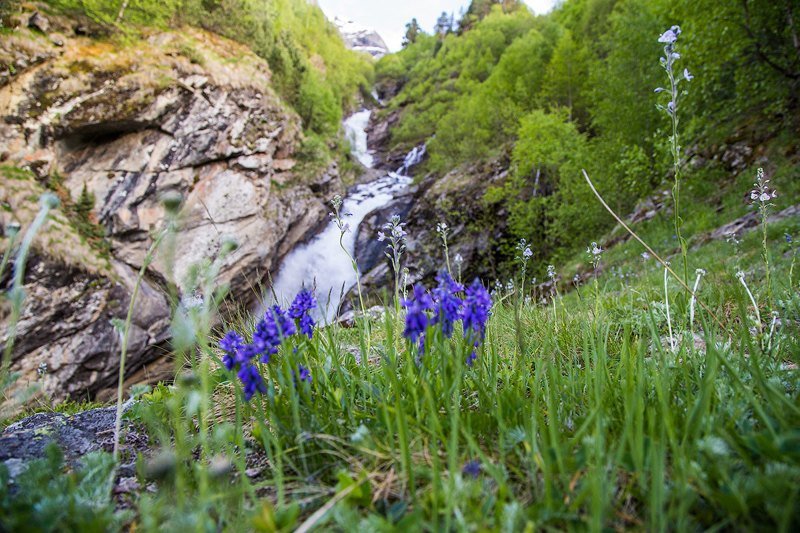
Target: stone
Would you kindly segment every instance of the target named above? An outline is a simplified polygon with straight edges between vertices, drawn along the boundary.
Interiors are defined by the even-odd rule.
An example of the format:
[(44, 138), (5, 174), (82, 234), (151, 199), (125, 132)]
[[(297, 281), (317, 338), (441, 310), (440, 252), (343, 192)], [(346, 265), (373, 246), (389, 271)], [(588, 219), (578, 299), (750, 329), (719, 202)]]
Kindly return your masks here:
[(47, 18), (37, 11), (28, 18), (28, 27), (39, 31), (46, 34), (50, 28), (50, 24)]
[[(124, 321), (141, 267), (157, 233), (165, 226), (167, 214), (160, 195), (175, 192), (184, 199), (171, 262), (161, 252), (149, 266), (138, 291), (128, 346), (125, 387), (168, 375), (171, 362), (158, 363), (168, 349), (170, 313), (165, 287), (174, 282), (182, 294), (194, 290), (188, 275), (196, 263), (215, 259), (225, 238), (234, 236), (241, 245), (222, 262), (217, 285), (229, 284), (231, 300), (244, 308), (253, 305), (259, 296), (252, 291), (294, 245), (304, 240), (327, 220), (325, 203), (330, 194), (344, 192), (336, 165), (303, 177), (293, 172), (302, 134), (300, 119), (269, 87), (268, 65), (254, 54), (233, 66), (215, 58), (227, 57), (235, 45), (219, 37), (207, 38), (198, 30), (185, 29), (178, 33), (164, 32), (142, 44), (124, 71), (119, 71), (114, 48), (97, 43), (96, 53), (88, 60), (82, 52), (86, 38), (64, 37), (62, 52), (29, 74), (0, 78), (0, 113), (7, 118), (0, 125), (5, 164), (29, 168), (43, 183), (58, 171), (67, 194), (76, 202), (84, 187), (96, 199), (90, 217), (100, 227), (107, 256), (87, 245), (61, 210), (37, 242), (25, 278), (26, 297), (12, 354), (12, 370), (22, 373), (19, 383), (39, 382), (43, 392), (55, 400), (71, 397), (107, 397), (113, 393), (119, 369), (120, 338), (111, 321)], [(0, 213), (0, 224), (13, 214), (23, 225), (36, 215), (29, 203), (44, 190), (36, 179), (24, 184), (28, 193), (15, 192), (0, 180), (0, 201), (8, 201), (12, 214)], [(177, 43), (189, 37), (208, 60), (201, 66), (180, 55), (164, 55), (157, 42)], [(0, 44), (29, 64), (41, 62), (38, 40), (24, 37)], [(164, 68), (172, 72), (169, 83), (162, 83)], [(49, 369), (42, 377), (36, 373), (41, 363)], [(154, 373), (142, 371), (146, 368), (164, 369)]]

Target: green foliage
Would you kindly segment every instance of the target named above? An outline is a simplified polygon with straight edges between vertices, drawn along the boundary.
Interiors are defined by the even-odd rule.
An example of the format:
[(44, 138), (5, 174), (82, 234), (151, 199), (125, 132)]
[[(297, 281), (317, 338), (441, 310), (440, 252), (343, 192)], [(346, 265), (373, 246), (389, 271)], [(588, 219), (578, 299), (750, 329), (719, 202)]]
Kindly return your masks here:
[(342, 110), (331, 88), (325, 84), (316, 71), (308, 70), (300, 87), (296, 108), (302, 119), (305, 126), (312, 131), (325, 135), (332, 136), (339, 130), (342, 117)]
[[(741, 2), (642, 0), (568, 0), (545, 17), (533, 18), (524, 10), (502, 8), (497, 2), (474, 1), (462, 20), (460, 33), (447, 35), (439, 47), (435, 39), (421, 39), (377, 63), (378, 84), (400, 84), (403, 90), (389, 104), (402, 113), (392, 136), (393, 147), (400, 151), (427, 140), (429, 159), (424, 169), (441, 175), (463, 165), (495, 157), (513, 147), (518, 174), (504, 193), (493, 191), (487, 199), (512, 213), (511, 238), (543, 238), (541, 248), (552, 254), (568, 254), (609, 228), (610, 219), (585, 185), (579, 170), (585, 165), (608, 202), (623, 215), (664, 181), (672, 170), (667, 137), (672, 126), (656, 106), (659, 96), (652, 91), (665, 83), (658, 59), (662, 46), (656, 38), (674, 23), (682, 26), (680, 70), (686, 66), (696, 79), (681, 86), (682, 145), (702, 150), (749, 130), (756, 140), (774, 136), (777, 131), (794, 138), (800, 127), (800, 63), (791, 36), (798, 26), (787, 0), (771, 3), (764, 0)], [(519, 175), (540, 162), (523, 158), (539, 155), (526, 139), (532, 130), (522, 131), (520, 119), (535, 111), (559, 112), (566, 109), (567, 118), (585, 138), (572, 154), (564, 150), (558, 163), (540, 176), (548, 186), (535, 196)], [(563, 140), (563, 128), (555, 127), (534, 137), (546, 146)], [(690, 186), (695, 177), (690, 168), (680, 180)], [(769, 25), (768, 19), (780, 20), (782, 25)]]
[(98, 532), (119, 530), (126, 517), (125, 513), (115, 513), (111, 494), (114, 478), (114, 463), (109, 453), (93, 452), (84, 456), (78, 470), (65, 472), (62, 454), (55, 444), (49, 444), (45, 458), (31, 461), (11, 485), (7, 466), (0, 464), (0, 529), (11, 531), (75, 531)]

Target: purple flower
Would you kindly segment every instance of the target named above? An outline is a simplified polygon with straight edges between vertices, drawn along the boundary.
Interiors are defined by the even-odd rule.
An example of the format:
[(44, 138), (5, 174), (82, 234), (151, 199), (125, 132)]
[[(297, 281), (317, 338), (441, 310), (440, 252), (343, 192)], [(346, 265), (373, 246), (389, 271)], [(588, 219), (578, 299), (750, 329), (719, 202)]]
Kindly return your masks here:
[(790, 244), (793, 242), (792, 236), (788, 233), (785, 233), (784, 236), (787, 243)]
[(465, 463), (462, 469), (462, 474), (466, 476), (470, 476), (473, 478), (477, 479), (480, 474), (481, 470), (481, 462), (478, 460), (472, 460)]
[(232, 370), (237, 364), (241, 364), (244, 360), (241, 356), (241, 351), (244, 346), (244, 340), (239, 334), (234, 331), (229, 331), (219, 342), (219, 346), (225, 353), (222, 359), (224, 365), (227, 370)]
[(427, 312), (433, 309), (433, 301), (425, 289), (421, 284), (416, 284), (413, 289), (413, 299), (403, 300), (402, 304), (407, 310), (405, 324), (404, 336), (415, 343), (419, 340), (424, 333), (429, 322)]
[(244, 364), (237, 374), (243, 385), (245, 398), (248, 402), (256, 392), (263, 393), (267, 391), (266, 386), (256, 366), (251, 364)]
[(482, 340), (485, 334), (485, 329), (492, 303), (491, 297), (489, 293), (483, 286), (479, 279), (476, 278), (472, 284), (466, 290), (466, 296), (461, 314), (466, 336), (470, 330), (475, 333)]
[(298, 369), (299, 377), (300, 381), (304, 381), (308, 383), (312, 382), (312, 377), (310, 373), (309, 369), (300, 364), (299, 366), (298, 364)]
[(266, 311), (265, 317), (256, 324), (256, 328), (253, 334), (253, 340), (252, 344), (246, 347), (245, 350), (249, 358), (258, 356), (262, 362), (268, 363), (271, 356), (277, 353), (280, 344), (283, 338), (293, 335), (296, 331), (295, 324), (279, 306), (275, 305)]
[(317, 303), (310, 291), (303, 289), (296, 296), (288, 311), (289, 316), (294, 319), (299, 321), (299, 328), (302, 333), (306, 335), (309, 339), (312, 338), (314, 322), (309, 313), (312, 309), (316, 308)]
[(433, 298), (435, 306), (435, 310), (432, 324), (441, 324), (442, 330), (445, 336), (449, 338), (453, 332), (453, 324), (460, 318), (460, 314), (463, 303), (461, 299), (456, 294), (464, 291), (464, 286), (454, 281), (448, 273), (443, 271), (437, 277), (438, 287), (433, 290)]
[[(473, 367), (474, 363), (477, 358), (477, 353), (475, 349), (473, 349), (467, 358), (465, 362), (468, 367)], [(476, 348), (478, 344), (476, 341)]]

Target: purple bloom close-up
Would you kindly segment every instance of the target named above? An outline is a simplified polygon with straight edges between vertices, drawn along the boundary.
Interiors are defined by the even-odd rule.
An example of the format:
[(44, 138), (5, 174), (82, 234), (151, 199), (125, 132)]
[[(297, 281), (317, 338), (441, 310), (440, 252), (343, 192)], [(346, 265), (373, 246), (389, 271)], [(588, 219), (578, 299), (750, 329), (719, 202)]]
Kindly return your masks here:
[(315, 323), (313, 319), (310, 315), (310, 311), (316, 307), (317, 303), (311, 292), (307, 289), (303, 289), (298, 293), (289, 309), (288, 313), (290, 317), (299, 321), (299, 330), (309, 338), (312, 338), (313, 332), (313, 327)]
[(413, 342), (416, 343), (423, 334), (429, 322), (427, 312), (433, 309), (433, 300), (424, 287), (420, 284), (416, 284), (413, 289), (413, 298), (405, 300), (401, 303), (407, 310), (405, 325), (404, 336)]
[(226, 369), (231, 370), (239, 363), (241, 358), (240, 354), (244, 344), (244, 339), (239, 334), (234, 331), (229, 331), (219, 342), (219, 346), (225, 353), (222, 359), (224, 365)]
[(466, 296), (462, 313), (463, 324), (466, 336), (469, 331), (476, 333), (481, 340), (484, 337), (486, 324), (488, 320), (492, 302), (490, 294), (483, 286), (478, 278), (466, 289)]
[(441, 272), (437, 277), (438, 285), (433, 291), (433, 298), (435, 306), (435, 311), (432, 324), (441, 324), (442, 330), (446, 338), (452, 336), (454, 322), (460, 318), (460, 314), (463, 303), (457, 294), (464, 291), (464, 287), (460, 284), (455, 282), (447, 272)]
[(249, 401), (256, 392), (264, 394), (267, 390), (264, 381), (255, 365), (249, 364), (244, 364), (237, 374), (243, 385), (245, 400)]
[(270, 356), (276, 354), (279, 346), (283, 338), (295, 334), (296, 330), (295, 324), (279, 306), (276, 305), (267, 310), (263, 319), (256, 324), (256, 328), (253, 334), (253, 341), (247, 350), (250, 358), (258, 356), (262, 362), (266, 363), (270, 361)]

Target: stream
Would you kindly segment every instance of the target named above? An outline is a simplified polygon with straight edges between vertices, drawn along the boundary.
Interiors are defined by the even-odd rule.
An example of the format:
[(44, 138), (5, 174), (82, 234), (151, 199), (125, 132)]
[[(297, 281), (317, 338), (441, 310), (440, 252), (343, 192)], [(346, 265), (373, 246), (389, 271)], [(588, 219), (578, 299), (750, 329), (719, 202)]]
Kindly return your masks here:
[[(388, 204), (413, 181), (406, 173), (410, 168), (419, 163), (425, 154), (425, 145), (419, 145), (406, 155), (403, 165), (395, 172), (389, 172), (384, 176), (370, 182), (350, 188), (340, 211), (350, 215), (345, 217), (350, 229), (344, 235), (340, 246), (340, 231), (332, 221), (318, 234), (306, 243), (299, 245), (289, 252), (282, 262), (274, 279), (273, 288), (278, 303), (284, 306), (289, 304), (295, 295), (304, 287), (314, 287), (318, 305), (314, 315), (315, 320), (330, 323), (335, 319), (342, 299), (356, 283), (356, 275), (350, 259), (341, 246), (352, 256), (354, 252), (359, 225), (369, 213)], [(372, 168), (375, 160), (367, 147), (367, 135), (366, 130), (371, 114), (371, 110), (361, 110), (347, 118), (343, 123), (347, 139), (351, 142), (351, 154), (367, 168)]]

